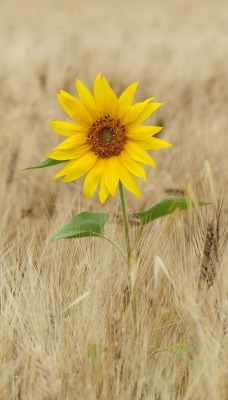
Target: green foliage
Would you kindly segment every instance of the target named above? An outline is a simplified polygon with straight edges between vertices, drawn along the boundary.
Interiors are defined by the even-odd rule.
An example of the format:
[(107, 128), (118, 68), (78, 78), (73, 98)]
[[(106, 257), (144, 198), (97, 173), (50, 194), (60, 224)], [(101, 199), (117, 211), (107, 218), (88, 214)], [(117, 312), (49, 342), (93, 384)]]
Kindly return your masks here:
[[(140, 220), (143, 226), (150, 222), (173, 213), (174, 212), (178, 209), (182, 211), (187, 209), (189, 205), (189, 204), (185, 198), (167, 198), (160, 201), (153, 206), (149, 209), (145, 211), (141, 212), (136, 212), (135, 214)], [(192, 202), (190, 203), (191, 207), (199, 206), (203, 206), (213, 204), (209, 202), (198, 202), (196, 203)]]
[(184, 343), (176, 343), (176, 344), (172, 346), (167, 350), (170, 352), (176, 355), (185, 362), (185, 364), (194, 369), (197, 371), (199, 380), (203, 376), (206, 370), (208, 365), (207, 360), (206, 358), (201, 358), (203, 357), (198, 354), (196, 354), (192, 360), (188, 355), (187, 345)]
[(50, 240), (55, 240), (68, 238), (77, 238), (94, 236), (99, 237), (104, 237), (104, 232), (103, 228), (109, 217), (109, 213), (99, 213), (81, 212), (75, 216), (59, 230), (53, 234), (50, 238)]
[(40, 163), (30, 167), (26, 168), (25, 169), (25, 170), (34, 169), (43, 168), (52, 166), (62, 163), (69, 161), (67, 160), (56, 160), (49, 158), (44, 161)]
[(190, 358), (188, 356), (187, 351), (187, 347), (185, 343), (178, 343), (169, 348), (169, 351), (174, 354), (175, 354), (187, 364), (190, 364), (191, 362)]
[(89, 358), (91, 358), (94, 362), (102, 353), (106, 353), (108, 351), (107, 347), (102, 346), (94, 343), (89, 343), (87, 349), (87, 353)]

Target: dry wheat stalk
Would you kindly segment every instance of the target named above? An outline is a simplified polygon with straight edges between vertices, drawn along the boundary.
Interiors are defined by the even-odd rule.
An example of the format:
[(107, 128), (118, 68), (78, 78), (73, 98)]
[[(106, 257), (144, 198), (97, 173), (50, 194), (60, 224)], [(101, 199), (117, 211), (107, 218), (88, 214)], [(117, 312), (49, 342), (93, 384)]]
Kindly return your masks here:
[(201, 287), (202, 282), (205, 282), (208, 288), (212, 286), (214, 282), (216, 275), (218, 269), (222, 262), (223, 256), (228, 239), (228, 223), (226, 223), (225, 227), (222, 233), (220, 232), (221, 228), (221, 220), (220, 220), (224, 197), (225, 196), (221, 196), (217, 206), (214, 210), (214, 215), (212, 219), (206, 224), (206, 230), (202, 261), (201, 266), (199, 280), (199, 287)]
[(207, 225), (205, 242), (203, 252), (203, 256), (200, 273), (200, 281), (202, 281), (206, 282), (208, 287), (212, 286), (216, 275), (216, 268), (218, 261), (218, 254), (219, 238), (216, 234), (214, 222), (213, 220), (209, 222), (208, 221)]
[(46, 400), (61, 400), (61, 380), (57, 377), (57, 373), (56, 368), (53, 368), (52, 361), (47, 355), (44, 350), (41, 346), (35, 346), (32, 353), (32, 358), (33, 366), (37, 380), (38, 390), (42, 396)]

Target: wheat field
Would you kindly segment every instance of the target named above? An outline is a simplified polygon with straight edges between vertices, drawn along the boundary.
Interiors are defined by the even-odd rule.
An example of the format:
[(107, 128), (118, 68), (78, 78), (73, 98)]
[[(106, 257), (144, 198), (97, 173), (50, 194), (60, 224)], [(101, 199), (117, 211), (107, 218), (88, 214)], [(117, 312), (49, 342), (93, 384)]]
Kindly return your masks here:
[[(227, 249), (228, 191), (227, 186), (228, 112), (228, 2), (219, 0), (184, 1), (154, 0), (92, 1), (26, 0), (10, 1), (2, 0), (0, 8), (0, 47), (1, 51), (0, 74), (1, 99), (0, 116), (0, 145), (1, 151), (0, 198), (1, 220), (0, 237), (0, 400), (205, 400), (228, 400), (228, 254)], [(212, 205), (176, 213), (146, 226), (135, 249), (136, 285), (136, 321), (128, 304), (128, 270), (122, 257), (108, 241), (92, 238), (48, 242), (47, 238), (73, 216), (83, 210), (111, 212), (111, 217), (105, 228), (107, 235), (124, 247), (124, 237), (118, 197), (109, 199), (102, 207), (96, 197), (88, 202), (83, 196), (82, 179), (66, 184), (51, 179), (59, 166), (33, 171), (21, 171), (26, 167), (43, 161), (46, 155), (61, 139), (51, 131), (48, 120), (66, 118), (56, 99), (56, 92), (62, 89), (75, 95), (75, 81), (77, 77), (90, 87), (99, 70), (105, 75), (118, 94), (133, 81), (140, 81), (136, 101), (152, 96), (165, 105), (148, 121), (165, 127), (159, 136), (172, 143), (174, 147), (153, 153), (158, 169), (147, 169), (147, 183), (140, 185), (141, 197), (138, 201), (128, 192), (127, 197), (129, 212), (144, 210), (162, 198), (170, 196), (210, 201)], [(131, 224), (133, 234), (138, 229), (133, 218)]]

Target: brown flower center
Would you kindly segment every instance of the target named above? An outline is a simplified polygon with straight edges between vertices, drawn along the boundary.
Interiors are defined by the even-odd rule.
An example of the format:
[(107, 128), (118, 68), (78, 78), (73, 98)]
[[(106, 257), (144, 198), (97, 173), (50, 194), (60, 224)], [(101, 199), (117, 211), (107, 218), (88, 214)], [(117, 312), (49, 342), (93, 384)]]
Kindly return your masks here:
[(87, 141), (90, 145), (95, 154), (103, 158), (107, 158), (119, 155), (122, 151), (126, 142), (125, 128), (124, 125), (121, 125), (119, 119), (115, 120), (108, 115), (101, 118), (92, 124), (92, 126), (88, 134)]

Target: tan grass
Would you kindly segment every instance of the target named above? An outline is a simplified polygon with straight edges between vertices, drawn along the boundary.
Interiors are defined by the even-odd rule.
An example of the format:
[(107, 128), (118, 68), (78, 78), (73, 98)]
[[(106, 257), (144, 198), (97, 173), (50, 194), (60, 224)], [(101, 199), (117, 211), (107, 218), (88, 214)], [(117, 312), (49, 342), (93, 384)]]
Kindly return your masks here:
[[(225, 188), (227, 176), (228, 121), (227, 111), (228, 99), (227, 61), (228, 57), (227, 27), (228, 3), (221, 1), (133, 1), (113, 2), (22, 0), (18, 2), (1, 2), (1, 53), (0, 85), (1, 89), (0, 130), (0, 210), (0, 400), (7, 400), (85, 400), (106, 399), (117, 400), (228, 400), (228, 271), (227, 236), (228, 194)], [(47, 237), (80, 210), (108, 210), (113, 214), (105, 229), (108, 235), (123, 246), (124, 240), (118, 199), (111, 199), (101, 208), (96, 198), (89, 203), (82, 196), (82, 181), (66, 184), (52, 181), (53, 169), (19, 172), (23, 168), (44, 159), (45, 155), (59, 140), (48, 126), (48, 120), (65, 118), (55, 98), (55, 91), (63, 89), (74, 93), (74, 80), (77, 76), (89, 84), (100, 69), (105, 74), (117, 92), (135, 80), (140, 81), (137, 99), (154, 96), (165, 105), (150, 121), (166, 126), (160, 136), (173, 143), (174, 147), (154, 154), (158, 170), (148, 170), (147, 185), (141, 184), (142, 195), (139, 201), (127, 194), (130, 212), (145, 209), (164, 196), (187, 196), (189, 200), (212, 200), (215, 205), (173, 215), (146, 226), (135, 251), (137, 320), (136, 326), (128, 303), (128, 273), (122, 256), (108, 242), (93, 238), (47, 243)], [(131, 219), (132, 230), (137, 230), (137, 224)]]

